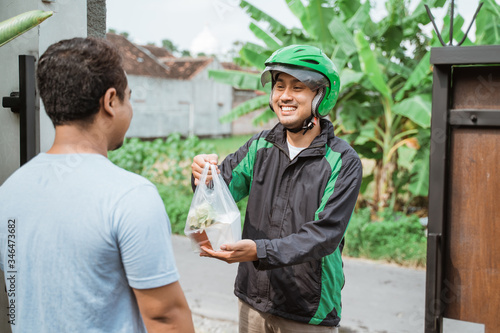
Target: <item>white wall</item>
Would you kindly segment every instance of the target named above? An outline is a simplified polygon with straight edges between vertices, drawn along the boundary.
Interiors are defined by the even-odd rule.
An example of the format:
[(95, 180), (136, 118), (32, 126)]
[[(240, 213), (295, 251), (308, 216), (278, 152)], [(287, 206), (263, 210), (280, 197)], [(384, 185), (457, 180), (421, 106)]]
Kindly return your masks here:
[(196, 116), (195, 121), (196, 134), (202, 136), (210, 136), (231, 135), (231, 123), (226, 123), (222, 124), (219, 120), (220, 117), (230, 112), (232, 106), (233, 94), (231, 85), (218, 83), (213, 80), (208, 78), (208, 70), (213, 69), (223, 69), (215, 59), (199, 74), (193, 80), (193, 93), (196, 98), (195, 103), (195, 112)]
[(184, 136), (189, 135), (189, 117), (190, 105), (181, 102), (191, 103), (194, 110), (193, 129), (196, 136), (219, 136), (231, 134), (231, 123), (221, 124), (219, 118), (231, 110), (232, 100), (232, 88), (228, 85), (217, 83), (208, 78), (208, 69), (217, 68), (218, 64), (214, 61), (190, 81), (182, 80), (172, 80), (142, 76), (128, 75), (129, 85), (132, 90), (132, 96), (131, 103), (135, 113), (126, 137), (164, 137), (176, 132)]
[[(37, 27), (6, 44), (0, 48), (0, 97), (9, 96), (12, 91), (19, 91), (18, 56), (22, 54), (33, 55), (37, 59), (50, 45), (58, 40), (75, 37), (85, 37), (87, 33), (87, 0), (56, 0), (52, 3), (46, 3), (41, 0), (24, 0), (20, 1), (6, 0), (0, 0), (0, 22), (24, 12), (38, 9), (54, 12), (53, 16), (49, 18)], [(19, 166), (20, 153), (19, 122), (19, 116), (8, 109), (0, 107), (0, 186)], [(37, 137), (39, 138), (37, 152), (49, 150), (54, 137), (54, 129), (43, 108), (39, 111), (39, 102), (36, 111), (39, 117)], [(4, 290), (4, 278), (0, 270), (0, 332), (4, 333), (11, 332), (6, 320), (6, 309), (7, 299)], [(0, 221), (1, 224), (7, 221)]]
[[(87, 37), (87, 0), (55, 0), (54, 4), (47, 4), (39, 1), (39, 9), (54, 11), (54, 15), (41, 25), (39, 35), (39, 53), (41, 56), (50, 45), (60, 40), (78, 37)], [(46, 114), (42, 103), (40, 114), (40, 152), (46, 151), (51, 147), (54, 137), (54, 129), (50, 120)]]
[(189, 105), (183, 105), (178, 103), (181, 101), (190, 101), (192, 93), (191, 83), (187, 81), (177, 81), (141, 76), (128, 75), (129, 85), (132, 90), (132, 96), (131, 103), (133, 108), (134, 114), (130, 127), (127, 133), (127, 137), (164, 137), (174, 132), (178, 132), (185, 135), (188, 131), (188, 123), (187, 119)]
[[(18, 69), (18, 55), (23, 54), (33, 55), (36, 59), (53, 43), (62, 39), (77, 37), (85, 37), (87, 33), (87, 9), (86, 0), (56, 0), (52, 3), (46, 3), (39, 0), (26, 0), (20, 1), (0, 0), (0, 21), (7, 19), (27, 11), (38, 9), (54, 12), (53, 16), (49, 18), (39, 26), (11, 41), (0, 48), (0, 97), (9, 96), (11, 92), (19, 90)], [(10, 112), (10, 109), (0, 108), (0, 185), (19, 167), (19, 116)], [(49, 149), (53, 141), (54, 131), (52, 124), (46, 115), (42, 105), (41, 110), (35, 110), (39, 115), (38, 151), (45, 151)]]

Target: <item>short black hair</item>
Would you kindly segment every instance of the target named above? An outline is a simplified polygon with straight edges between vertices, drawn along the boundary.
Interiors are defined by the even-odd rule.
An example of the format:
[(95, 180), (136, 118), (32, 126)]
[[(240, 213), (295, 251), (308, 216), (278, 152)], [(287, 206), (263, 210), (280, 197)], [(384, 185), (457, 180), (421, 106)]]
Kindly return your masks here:
[(117, 49), (103, 39), (93, 38), (75, 38), (60, 41), (50, 46), (39, 59), (37, 71), (37, 80), (39, 92), (48, 115), (55, 126), (78, 122), (85, 125), (92, 123), (100, 108), (100, 100), (109, 88), (115, 88), (119, 99), (123, 101), (127, 84), (127, 79), (122, 64), (122, 59)]

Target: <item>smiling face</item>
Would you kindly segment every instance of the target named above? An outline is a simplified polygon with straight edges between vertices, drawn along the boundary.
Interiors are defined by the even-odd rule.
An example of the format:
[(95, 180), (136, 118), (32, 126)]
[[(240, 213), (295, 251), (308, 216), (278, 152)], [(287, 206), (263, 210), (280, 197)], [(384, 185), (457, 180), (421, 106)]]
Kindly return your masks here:
[(276, 78), (276, 82), (273, 88), (272, 95), (272, 106), (281, 124), (288, 128), (296, 128), (301, 127), (306, 119), (311, 116), (312, 101), (316, 94), (316, 91), (313, 91), (300, 81), (291, 75), (284, 73), (279, 73)]

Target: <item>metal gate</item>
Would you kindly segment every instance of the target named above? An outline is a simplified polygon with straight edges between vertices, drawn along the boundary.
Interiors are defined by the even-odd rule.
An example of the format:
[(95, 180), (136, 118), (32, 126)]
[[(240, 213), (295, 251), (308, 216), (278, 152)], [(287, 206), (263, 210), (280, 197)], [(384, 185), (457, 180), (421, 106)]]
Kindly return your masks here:
[(425, 326), (425, 333), (459, 332), (457, 328), (447, 330), (447, 322), (463, 327), (463, 331), (492, 333), (497, 332), (500, 322), (498, 314), (500, 307), (500, 216), (495, 209), (500, 208), (498, 196), (500, 192), (500, 46), (473, 46), (469, 47), (444, 47), (431, 49), (431, 63), (434, 67), (433, 98), (431, 133), (430, 177)]

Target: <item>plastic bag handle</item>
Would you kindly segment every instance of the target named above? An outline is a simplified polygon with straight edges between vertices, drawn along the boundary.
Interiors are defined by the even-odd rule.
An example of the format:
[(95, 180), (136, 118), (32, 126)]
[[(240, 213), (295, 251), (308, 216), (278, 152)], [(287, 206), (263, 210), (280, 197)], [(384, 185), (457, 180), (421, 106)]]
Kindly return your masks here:
[[(216, 166), (212, 164), (210, 166), (212, 173), (212, 178), (214, 182), (214, 189), (216, 188), (220, 193), (221, 191), (221, 198), (225, 196), (222, 195), (223, 188), (221, 183), (222, 181), (222, 177), (217, 173)], [(229, 212), (230, 210), (225, 200), (222, 200), (223, 205), (226, 212)]]

